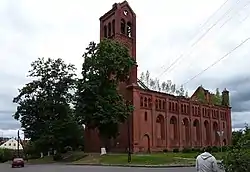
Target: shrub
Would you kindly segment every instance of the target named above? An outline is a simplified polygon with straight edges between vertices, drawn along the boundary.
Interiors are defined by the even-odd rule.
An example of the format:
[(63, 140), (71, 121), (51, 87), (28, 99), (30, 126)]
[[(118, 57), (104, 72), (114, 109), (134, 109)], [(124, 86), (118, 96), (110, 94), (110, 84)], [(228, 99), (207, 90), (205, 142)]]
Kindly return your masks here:
[(56, 161), (62, 160), (62, 155), (59, 153), (58, 153), (53, 156), (53, 160)]
[(200, 153), (201, 151), (201, 149), (199, 148), (192, 148), (191, 151), (195, 153)]
[(163, 152), (166, 153), (169, 151), (167, 149), (163, 149)]
[(212, 152), (215, 152), (213, 153), (218, 152), (219, 152), (220, 148), (216, 146), (214, 146), (211, 148)]
[(187, 148), (183, 148), (182, 152), (184, 153), (188, 153), (192, 152), (192, 149)]
[(225, 168), (227, 172), (249, 172), (250, 170), (250, 150), (248, 149), (234, 148), (230, 150), (224, 158), (224, 162)]
[(180, 151), (178, 150), (180, 149), (177, 148), (173, 149), (173, 151), (174, 153), (178, 153)]
[(0, 149), (0, 162), (3, 162), (1, 163), (11, 160), (13, 157), (13, 151), (8, 149)]

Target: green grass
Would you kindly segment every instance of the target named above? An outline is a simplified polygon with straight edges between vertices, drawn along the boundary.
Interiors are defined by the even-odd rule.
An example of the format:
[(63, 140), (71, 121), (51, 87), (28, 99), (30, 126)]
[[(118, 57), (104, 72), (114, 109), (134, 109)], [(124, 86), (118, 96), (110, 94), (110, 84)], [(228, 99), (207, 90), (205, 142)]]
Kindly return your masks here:
[(30, 159), (29, 158), (28, 163), (33, 164), (45, 164), (59, 162), (65, 163), (77, 161), (77, 160), (82, 159), (87, 156), (84, 152), (80, 151), (76, 151), (74, 152), (68, 152), (64, 154), (62, 154), (62, 159), (58, 161), (54, 161), (53, 158), (53, 156), (45, 156), (42, 158), (34, 159)]
[(27, 162), (27, 163), (32, 164), (48, 164), (56, 162), (54, 161), (52, 156), (45, 156), (45, 157), (37, 159), (29, 159)]
[[(133, 154), (132, 156), (132, 160), (131, 164), (144, 165), (175, 165), (179, 164), (184, 165), (190, 165), (195, 163), (195, 158), (197, 157), (198, 153), (174, 153), (170, 152), (172, 153), (162, 153), (142, 154)], [(73, 162), (73, 164), (84, 164), (88, 163), (95, 164), (127, 164), (127, 154), (110, 154), (102, 156), (100, 156), (97, 154), (92, 154), (80, 160)], [(213, 154), (216, 158), (217, 159), (221, 159), (222, 157), (225, 153), (213, 153)]]

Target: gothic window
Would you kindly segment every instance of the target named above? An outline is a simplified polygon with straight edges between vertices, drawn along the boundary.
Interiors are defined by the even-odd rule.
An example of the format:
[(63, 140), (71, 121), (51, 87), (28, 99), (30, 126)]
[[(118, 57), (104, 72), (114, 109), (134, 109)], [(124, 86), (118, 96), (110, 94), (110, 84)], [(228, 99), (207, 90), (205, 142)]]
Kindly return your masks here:
[(145, 96), (144, 101), (144, 107), (147, 107), (147, 98)]
[(151, 108), (152, 106), (152, 102), (151, 98), (148, 98), (148, 107)]
[(105, 24), (104, 29), (104, 37), (107, 38), (107, 26)]
[(156, 98), (155, 105), (156, 107), (154, 108), (158, 109), (159, 108), (158, 105), (158, 100)]
[(169, 104), (168, 108), (169, 106), (169, 110), (170, 112), (172, 108), (171, 103), (172, 102), (167, 103)]
[(144, 116), (144, 120), (147, 121), (147, 112), (145, 112)]
[(115, 35), (115, 20), (113, 18), (112, 23), (112, 35)]
[(108, 23), (108, 37), (112, 36), (111, 35), (111, 23)]
[(121, 28), (121, 33), (124, 34), (125, 34), (126, 27), (125, 29), (125, 27), (126, 23), (125, 25), (125, 20), (123, 19), (121, 19), (121, 26), (120, 30)]
[(183, 105), (183, 104), (181, 104), (181, 113), (183, 113), (183, 108), (184, 110)]
[(187, 113), (187, 105), (184, 105), (184, 113)]
[(165, 110), (166, 106), (166, 102), (164, 100), (163, 102), (163, 110)]
[(192, 113), (194, 116), (194, 106), (192, 106)]
[(159, 109), (162, 109), (161, 104), (161, 100), (158, 101), (159, 107)]
[(130, 37), (132, 36), (132, 32), (131, 29), (132, 31), (132, 26), (131, 22), (127, 22), (127, 36)]
[(141, 95), (140, 100), (140, 106), (143, 107), (143, 97)]

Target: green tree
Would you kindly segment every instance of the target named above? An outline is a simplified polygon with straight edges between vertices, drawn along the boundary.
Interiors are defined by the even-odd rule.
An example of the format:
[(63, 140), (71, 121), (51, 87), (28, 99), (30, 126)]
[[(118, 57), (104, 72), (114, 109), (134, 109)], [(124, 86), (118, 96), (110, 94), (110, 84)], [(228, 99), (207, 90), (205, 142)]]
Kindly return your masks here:
[(172, 81), (171, 80), (167, 80), (167, 82), (163, 81), (162, 83), (158, 78), (152, 78), (150, 77), (150, 73), (147, 69), (146, 74), (143, 73), (145, 72), (142, 72), (140, 78), (141, 82), (147, 86), (148, 88), (152, 90), (166, 93), (180, 96), (184, 96), (185, 95), (185, 91), (183, 86), (181, 85), (179, 89), (177, 88), (176, 84), (172, 83)]
[(250, 158), (250, 130), (248, 126), (249, 125), (246, 125), (244, 130), (243, 131), (236, 134), (237, 136), (235, 141), (238, 140), (236, 144), (235, 142), (232, 148), (227, 154), (224, 158), (224, 163), (227, 172), (249, 172), (250, 170), (250, 162), (249, 164)]
[(124, 123), (133, 110), (133, 106), (120, 95), (117, 90), (119, 83), (127, 81), (130, 69), (135, 65), (135, 61), (130, 56), (127, 48), (114, 41), (105, 39), (98, 44), (91, 42), (87, 48), (83, 56), (84, 58), (84, 62), (82, 66), (82, 78), (78, 80), (77, 93), (76, 114), (80, 121), (89, 128), (97, 128), (104, 145), (108, 139), (117, 137), (119, 124)]
[(183, 85), (181, 85), (179, 91), (179, 96), (184, 96), (185, 95), (185, 91)]
[(36, 61), (32, 62), (28, 77), (29, 77), (33, 80), (25, 85), (22, 89), (19, 90), (19, 95), (14, 98), (13, 102), (18, 104), (17, 110), (13, 116), (16, 120), (20, 120), (22, 127), (29, 138), (36, 143), (40, 145), (38, 147), (42, 152), (51, 148), (60, 152), (65, 146), (70, 146), (73, 144), (78, 143), (82, 136), (81, 132), (82, 127), (78, 125), (77, 121), (75, 119), (71, 105), (73, 100), (75, 85), (75, 69), (74, 65), (64, 63), (63, 59), (56, 59), (56, 60), (49, 58), (46, 60), (43, 58), (38, 58)]
[(206, 101), (206, 99), (203, 91), (198, 91), (197, 93), (197, 97), (198, 101), (205, 103)]
[(213, 103), (217, 105), (221, 105), (222, 101), (222, 96), (219, 90), (219, 88), (216, 88), (216, 91), (214, 97)]
[(240, 131), (233, 131), (232, 134), (232, 145), (236, 146), (239, 142), (239, 141), (243, 136), (243, 130), (238, 130)]

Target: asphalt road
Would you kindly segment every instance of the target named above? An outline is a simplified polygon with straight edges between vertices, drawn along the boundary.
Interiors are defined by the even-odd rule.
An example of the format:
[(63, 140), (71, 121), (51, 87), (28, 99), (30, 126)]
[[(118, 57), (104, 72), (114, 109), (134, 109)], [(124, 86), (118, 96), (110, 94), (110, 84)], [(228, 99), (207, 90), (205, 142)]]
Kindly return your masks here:
[(116, 171), (123, 172), (195, 172), (194, 168), (141, 168), (123, 167), (107, 167), (87, 166), (81, 166), (61, 165), (27, 165), (23, 168), (11, 168), (9, 164), (0, 164), (0, 172), (48, 172), (96, 172), (118, 172)]

